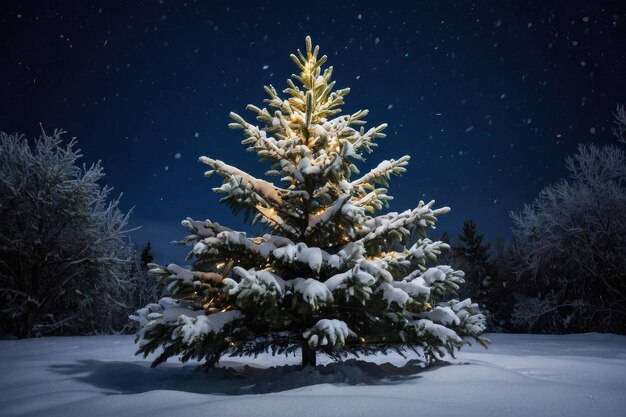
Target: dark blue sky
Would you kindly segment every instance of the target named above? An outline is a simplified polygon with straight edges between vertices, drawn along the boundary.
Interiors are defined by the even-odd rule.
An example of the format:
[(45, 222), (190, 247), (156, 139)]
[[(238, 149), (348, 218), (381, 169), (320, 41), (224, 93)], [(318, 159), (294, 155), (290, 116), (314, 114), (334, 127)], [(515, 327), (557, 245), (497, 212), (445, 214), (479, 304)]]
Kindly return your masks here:
[(563, 160), (582, 142), (610, 143), (611, 114), (617, 103), (626, 101), (626, 5), (623, 1), (379, 2), (190, 2), (158, 1), (4, 2), (0, 7), (0, 130), (36, 136), (41, 122), (48, 131), (60, 126), (78, 138), (86, 162), (102, 159), (107, 183), (123, 194), (123, 208), (135, 207), (131, 226), (143, 226), (133, 237), (141, 244), (152, 240), (158, 260), (182, 261), (179, 251), (169, 249), (168, 242), (186, 235), (178, 222), (187, 216), (211, 220), (246, 230), (209, 189), (220, 184), (217, 178), (203, 178), (204, 166), (196, 161), (201, 154), (226, 161), (259, 176), (266, 169), (241, 147), (239, 132), (227, 129), (229, 111), (252, 117), (244, 108), (249, 102), (261, 107), (266, 83), (281, 89), (295, 68), (288, 55), (304, 47), (304, 37), (310, 34), (334, 67), (338, 87), (351, 87), (344, 110), (370, 109), (369, 124), (389, 123), (388, 136), (368, 159), (365, 170), (383, 160), (408, 154), (413, 156), (407, 174), (391, 183), (392, 210), (412, 209), (419, 199), (436, 199), (439, 205), (452, 206), (453, 212), (441, 218), (439, 229), (458, 234), (464, 219), (473, 218), (488, 237), (509, 237), (512, 224), (508, 213), (531, 201), (541, 188), (565, 175)]

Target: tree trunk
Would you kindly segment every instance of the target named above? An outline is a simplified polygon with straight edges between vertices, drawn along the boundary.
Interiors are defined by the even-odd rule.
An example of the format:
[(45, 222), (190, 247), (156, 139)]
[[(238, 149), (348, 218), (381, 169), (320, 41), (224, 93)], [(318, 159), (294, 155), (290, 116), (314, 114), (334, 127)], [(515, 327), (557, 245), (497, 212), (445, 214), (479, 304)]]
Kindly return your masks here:
[(301, 367), (302, 369), (309, 365), (315, 368), (316, 364), (316, 351), (310, 347), (306, 340), (302, 342), (302, 362)]

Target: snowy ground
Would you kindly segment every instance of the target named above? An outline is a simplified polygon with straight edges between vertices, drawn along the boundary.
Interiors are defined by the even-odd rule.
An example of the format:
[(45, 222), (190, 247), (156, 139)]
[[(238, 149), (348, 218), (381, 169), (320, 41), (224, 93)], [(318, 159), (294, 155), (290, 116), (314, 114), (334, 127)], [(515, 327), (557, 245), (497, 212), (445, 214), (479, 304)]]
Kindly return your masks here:
[(297, 358), (263, 356), (257, 359), (225, 358), (221, 364), (234, 369), (219, 369), (206, 374), (190, 365), (169, 363), (155, 369), (149, 369), (149, 361), (134, 356), (133, 336), (74, 337), (38, 339), (0, 342), (0, 416), (148, 416), (152, 417), (291, 416), (394, 416), (569, 416), (626, 416), (626, 337), (600, 334), (558, 336), (493, 334), (489, 336), (494, 342), (488, 351), (475, 346), (462, 352), (453, 364), (423, 369), (395, 355), (372, 358), (380, 365), (349, 362), (340, 366), (319, 367), (313, 371), (298, 372), (296, 366), (276, 368), (271, 366), (297, 363)]

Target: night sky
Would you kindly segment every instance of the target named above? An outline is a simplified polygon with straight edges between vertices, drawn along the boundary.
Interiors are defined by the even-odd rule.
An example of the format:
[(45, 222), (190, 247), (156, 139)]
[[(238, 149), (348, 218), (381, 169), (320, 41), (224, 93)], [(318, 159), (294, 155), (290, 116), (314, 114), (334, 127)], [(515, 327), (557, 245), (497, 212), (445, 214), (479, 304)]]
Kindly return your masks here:
[(206, 166), (196, 161), (204, 154), (260, 175), (268, 168), (240, 145), (240, 132), (227, 129), (229, 111), (236, 111), (253, 123), (253, 115), (244, 108), (249, 102), (261, 107), (266, 83), (282, 90), (289, 75), (296, 70), (288, 55), (304, 47), (304, 36), (310, 35), (334, 68), (338, 88), (351, 87), (343, 112), (369, 108), (368, 126), (388, 122), (387, 136), (363, 166), (363, 172), (385, 159), (411, 154), (408, 172), (390, 186), (391, 211), (415, 207), (419, 199), (433, 200), (454, 210), (441, 218), (438, 230), (458, 234), (464, 220), (472, 218), (489, 238), (511, 236), (510, 210), (520, 210), (540, 189), (566, 175), (563, 161), (581, 142), (611, 143), (612, 110), (626, 99), (626, 1), (380, 2), (190, 2), (158, 1), (2, 2), (0, 9), (0, 131), (38, 136), (40, 122), (47, 131), (62, 127), (78, 139), (86, 164), (102, 159), (107, 183), (123, 194), (122, 208), (135, 208), (130, 227), (143, 226), (131, 235), (139, 245), (152, 241), (158, 261), (182, 262), (181, 252), (168, 244), (186, 234), (179, 221), (187, 217), (212, 220), (237, 229), (252, 230), (218, 201), (211, 188), (221, 184), (220, 178), (203, 178)]

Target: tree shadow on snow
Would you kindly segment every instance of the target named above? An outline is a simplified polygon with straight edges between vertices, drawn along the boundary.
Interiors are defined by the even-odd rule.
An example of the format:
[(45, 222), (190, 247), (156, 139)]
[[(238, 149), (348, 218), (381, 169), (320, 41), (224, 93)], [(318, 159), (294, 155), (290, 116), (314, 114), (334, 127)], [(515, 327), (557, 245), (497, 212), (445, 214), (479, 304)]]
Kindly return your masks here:
[(419, 374), (449, 364), (442, 361), (424, 368), (424, 363), (417, 360), (409, 360), (405, 365), (398, 367), (389, 363), (377, 364), (351, 359), (344, 362), (330, 364), (302, 370), (296, 365), (265, 368), (254, 368), (247, 365), (237, 369), (220, 367), (211, 369), (207, 372), (195, 365), (163, 365), (155, 369), (144, 362), (109, 362), (94, 360), (85, 360), (74, 363), (53, 365), (49, 369), (59, 374), (71, 376), (75, 379), (105, 390), (110, 394), (133, 394), (156, 390), (167, 390), (209, 394), (238, 395), (279, 392), (319, 384), (350, 385), (391, 385), (421, 378)]

